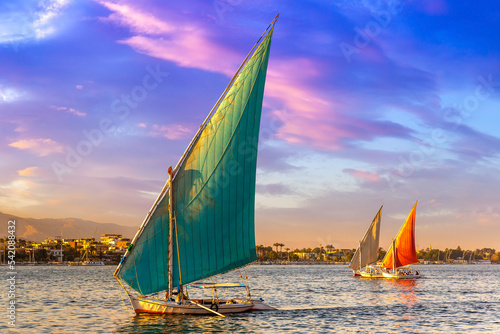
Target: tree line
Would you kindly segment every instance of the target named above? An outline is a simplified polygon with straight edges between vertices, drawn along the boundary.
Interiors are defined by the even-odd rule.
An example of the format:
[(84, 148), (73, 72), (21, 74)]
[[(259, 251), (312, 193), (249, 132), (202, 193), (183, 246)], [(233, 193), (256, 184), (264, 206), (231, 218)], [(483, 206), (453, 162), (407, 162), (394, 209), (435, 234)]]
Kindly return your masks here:
[[(355, 253), (356, 249), (336, 249), (333, 245), (329, 245), (312, 248), (298, 248), (294, 249), (286, 248), (284, 243), (276, 242), (272, 246), (256, 245), (257, 256), (259, 261), (298, 261), (305, 260), (350, 262)], [(486, 248), (471, 250), (462, 250), (459, 246), (455, 248), (435, 249), (417, 250), (417, 257), (423, 261), (433, 261), (452, 262), (458, 260), (476, 261), (485, 260), (489, 260), (492, 262), (500, 262), (500, 252), (496, 252), (494, 248)], [(386, 250), (379, 248), (378, 255), (378, 260), (382, 260), (386, 254)]]

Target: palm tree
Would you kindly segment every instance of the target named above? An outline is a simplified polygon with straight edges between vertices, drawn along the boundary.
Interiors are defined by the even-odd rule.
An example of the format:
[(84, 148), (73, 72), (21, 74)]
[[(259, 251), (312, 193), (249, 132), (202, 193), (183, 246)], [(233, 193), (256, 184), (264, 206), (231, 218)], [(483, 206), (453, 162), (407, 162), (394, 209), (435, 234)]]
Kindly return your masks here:
[(278, 253), (278, 248), (280, 245), (281, 244), (277, 242), (272, 245), (276, 247), (276, 253)]
[(285, 249), (287, 253), (288, 261), (290, 261), (290, 253), (289, 255), (290, 248), (287, 248)]
[(307, 253), (309, 258), (310, 258), (312, 251), (312, 249), (311, 248), (307, 248), (305, 251), (305, 253)]
[(263, 250), (264, 246), (262, 245), (257, 245), (256, 248), (257, 256), (262, 258), (263, 256)]
[(378, 260), (382, 260), (385, 256), (386, 255), (386, 251), (381, 247), (379, 247), (378, 252)]
[(282, 243), (279, 244), (280, 248), (280, 253), (282, 256), (282, 247), (286, 245)]

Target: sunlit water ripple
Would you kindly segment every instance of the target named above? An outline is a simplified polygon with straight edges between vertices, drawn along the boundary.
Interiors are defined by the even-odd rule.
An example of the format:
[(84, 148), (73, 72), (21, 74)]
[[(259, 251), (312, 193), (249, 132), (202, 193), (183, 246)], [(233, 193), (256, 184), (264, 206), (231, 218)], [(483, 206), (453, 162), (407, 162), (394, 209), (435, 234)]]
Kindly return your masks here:
[[(370, 280), (354, 278), (347, 266), (334, 265), (292, 266), (270, 266), (249, 266), (248, 273), (253, 295), (264, 298), (266, 303), (279, 309), (275, 311), (237, 314), (221, 318), (209, 316), (157, 316), (145, 315), (135, 316), (112, 275), (115, 267), (57, 267), (53, 266), (17, 267), (16, 295), (17, 299), (16, 321), (17, 325), (14, 329), (7, 324), (7, 283), (4, 279), (4, 292), (0, 294), (5, 316), (0, 318), (0, 333), (187, 333), (225, 332), (244, 333), (297, 333), (332, 332), (355, 333), (361, 332), (382, 333), (500, 333), (500, 265), (432, 265), (419, 267), (426, 277), (415, 281)], [(238, 272), (224, 275), (220, 280), (239, 281)], [(8, 270), (3, 267), (4, 278)]]

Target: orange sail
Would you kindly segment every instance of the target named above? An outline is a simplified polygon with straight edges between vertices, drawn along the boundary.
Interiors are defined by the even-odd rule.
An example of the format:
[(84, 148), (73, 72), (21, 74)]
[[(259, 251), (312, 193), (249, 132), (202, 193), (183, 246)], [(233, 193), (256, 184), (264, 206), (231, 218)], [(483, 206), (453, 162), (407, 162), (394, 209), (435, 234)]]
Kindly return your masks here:
[[(383, 260), (383, 267), (389, 269), (396, 268), (415, 263), (420, 261), (417, 258), (415, 242), (415, 217), (417, 204), (416, 202), (404, 223), (389, 250)], [(395, 260), (395, 266), (393, 265)]]

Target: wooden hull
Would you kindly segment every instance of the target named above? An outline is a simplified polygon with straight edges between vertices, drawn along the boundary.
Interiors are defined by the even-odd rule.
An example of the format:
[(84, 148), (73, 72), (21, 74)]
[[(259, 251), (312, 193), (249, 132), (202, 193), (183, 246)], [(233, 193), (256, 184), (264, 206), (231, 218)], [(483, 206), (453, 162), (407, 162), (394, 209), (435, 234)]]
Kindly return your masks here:
[(265, 304), (260, 300), (253, 300), (254, 306), (251, 311), (268, 311), (277, 310), (277, 309), (272, 307)]
[[(155, 298), (129, 296), (134, 310), (137, 314), (141, 313), (158, 314), (181, 314), (204, 315), (214, 315), (214, 313), (194, 304), (182, 304), (177, 302), (154, 299)], [(211, 308), (215, 311), (222, 314), (246, 312), (251, 310), (254, 306), (254, 302), (239, 302), (230, 304), (226, 304), (221, 301), (218, 306), (211, 306), (211, 304), (204, 304), (205, 307)]]
[(421, 275), (419, 274), (414, 273), (408, 274), (390, 273), (383, 273), (384, 278), (395, 279), (416, 279), (421, 278)]

